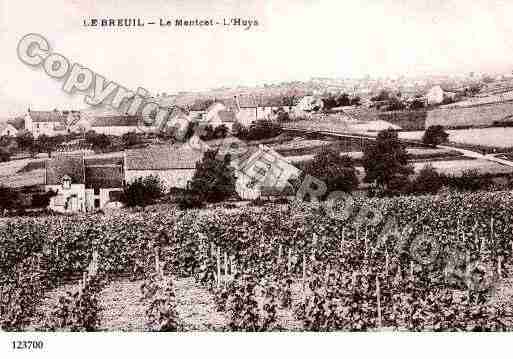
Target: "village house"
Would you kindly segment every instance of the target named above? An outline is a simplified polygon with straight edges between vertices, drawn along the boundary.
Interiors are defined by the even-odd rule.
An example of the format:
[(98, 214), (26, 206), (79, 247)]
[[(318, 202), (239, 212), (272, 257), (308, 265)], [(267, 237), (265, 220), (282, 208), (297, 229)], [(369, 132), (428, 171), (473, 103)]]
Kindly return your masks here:
[(56, 109), (52, 111), (33, 111), (29, 109), (25, 117), (25, 129), (33, 134), (34, 138), (41, 136), (39, 135), (53, 136), (66, 133), (66, 127), (67, 115)]
[(449, 100), (453, 101), (457, 100), (458, 94), (455, 92), (448, 91), (444, 90), (441, 86), (435, 86), (430, 89), (426, 95), (426, 97), (428, 105), (438, 105), (443, 103), (444, 101)]
[(18, 132), (15, 127), (10, 124), (6, 122), (0, 122), (0, 137), (4, 137), (5, 136), (10, 137), (14, 137), (16, 136)]
[(130, 132), (136, 132), (140, 133), (145, 131), (147, 129), (141, 116), (124, 114), (122, 115), (105, 115), (93, 117), (90, 122), (90, 129), (99, 134), (111, 135), (116, 136), (121, 136)]
[(246, 200), (253, 200), (265, 196), (281, 196), (293, 193), (293, 189), (291, 184), (291, 180), (299, 178), (301, 171), (290, 163), (282, 156), (268, 146), (264, 145), (260, 145), (257, 147), (250, 148), (247, 152), (240, 156), (234, 157), (231, 164), (235, 170), (236, 182), (236, 191), (240, 198)]
[(296, 110), (307, 112), (317, 111), (323, 108), (324, 105), (322, 100), (319, 98), (315, 96), (304, 96), (304, 97), (300, 99), (296, 107), (298, 109)]
[(194, 175), (196, 167), (196, 163), (203, 158), (203, 152), (199, 149), (194, 149), (188, 144), (181, 144), (177, 145), (157, 145), (139, 149), (125, 150), (124, 155), (124, 170), (126, 183), (130, 183), (139, 178), (147, 177), (151, 175), (159, 177), (166, 191), (172, 188), (178, 188), (185, 189)]
[(57, 194), (51, 198), (49, 208), (56, 212), (65, 213), (88, 212), (106, 208), (110, 206), (119, 207), (120, 197), (122, 191), (124, 178), (123, 175), (123, 168), (121, 163), (103, 163), (99, 164), (91, 163), (87, 163), (83, 156), (68, 156), (53, 157), (45, 162), (45, 191), (53, 191)]

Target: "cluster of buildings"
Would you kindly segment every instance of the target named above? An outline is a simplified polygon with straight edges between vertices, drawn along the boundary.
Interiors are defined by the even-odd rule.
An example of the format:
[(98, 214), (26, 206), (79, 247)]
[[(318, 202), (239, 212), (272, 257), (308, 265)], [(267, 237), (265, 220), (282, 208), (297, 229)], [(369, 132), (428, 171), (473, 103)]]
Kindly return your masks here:
[[(52, 191), (56, 193), (50, 200), (50, 209), (62, 213), (89, 212), (106, 209), (118, 208), (122, 206), (121, 201), (124, 185), (140, 178), (155, 176), (160, 180), (164, 191), (187, 189), (189, 183), (195, 174), (197, 163), (202, 160), (204, 153), (201, 149), (195, 148), (188, 144), (179, 145), (157, 145), (137, 149), (125, 150), (122, 157), (90, 158), (78, 155), (62, 155), (45, 161), (43, 183), (38, 184), (46, 191)], [(291, 179), (299, 177), (300, 171), (268, 146), (249, 147), (246, 152), (232, 158), (231, 166), (234, 168), (236, 177), (236, 192), (242, 200), (252, 200), (266, 195), (271, 196), (288, 193)]]

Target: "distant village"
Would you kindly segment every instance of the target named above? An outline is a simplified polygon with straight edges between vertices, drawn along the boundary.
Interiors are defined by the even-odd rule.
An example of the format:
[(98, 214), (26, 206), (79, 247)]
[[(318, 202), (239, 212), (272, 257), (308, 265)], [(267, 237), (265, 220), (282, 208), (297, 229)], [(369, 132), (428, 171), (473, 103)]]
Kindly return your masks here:
[[(209, 144), (232, 138), (243, 140), (251, 144), (248, 151), (243, 157), (232, 160), (232, 164), (237, 170), (237, 194), (241, 200), (255, 200), (265, 193), (264, 188), (273, 193), (283, 192), (293, 178), (299, 178), (301, 171), (295, 157), (283, 156), (289, 152), (279, 149), (287, 145), (285, 139), (280, 143), (271, 139), (283, 136), (283, 130), (291, 131), (307, 124), (306, 131), (338, 121), (334, 127), (324, 126), (322, 131), (337, 131), (338, 123), (346, 125), (345, 132), (365, 136), (383, 129), (422, 130), (434, 125), (452, 128), (479, 125), (483, 118), (490, 125), (507, 117), (497, 108), (513, 105), (513, 80), (506, 76), (495, 79), (471, 74), (466, 79), (455, 82), (442, 81), (428, 88), (426, 82), (412, 89), (391, 84), (372, 91), (359, 85), (349, 92), (347, 82), (343, 91), (328, 93), (327, 89), (337, 84), (330, 80), (313, 79), (311, 84), (325, 83), (324, 91), (292, 91), (272, 96), (264, 96), (243, 92), (222, 97), (199, 97), (186, 103), (178, 101), (164, 105), (171, 110), (164, 127), (153, 128), (153, 119), (110, 110), (98, 111), (93, 109), (75, 110), (30, 108), (22, 115), (0, 122), (0, 155), (4, 164), (12, 163), (13, 170), (0, 173), (0, 184), (26, 194), (25, 201), (35, 201), (51, 192), (48, 206), (52, 211), (64, 213), (87, 212), (121, 207), (124, 187), (138, 179), (153, 176), (159, 178), (165, 192), (187, 189), (204, 154), (176, 139), (176, 131), (186, 123), (187, 140), (193, 135)], [(273, 174), (274, 183), (260, 183), (255, 188), (254, 179), (249, 173), (257, 172), (263, 158), (268, 158), (266, 172), (277, 166), (286, 170), (282, 176)], [(490, 115), (479, 114), (479, 118), (473, 118), (468, 109), (481, 105), (480, 111), (486, 111), (486, 107), (495, 95)], [(164, 104), (169, 96), (159, 95), (156, 100)], [(366, 131), (354, 130), (361, 124), (368, 126)]]

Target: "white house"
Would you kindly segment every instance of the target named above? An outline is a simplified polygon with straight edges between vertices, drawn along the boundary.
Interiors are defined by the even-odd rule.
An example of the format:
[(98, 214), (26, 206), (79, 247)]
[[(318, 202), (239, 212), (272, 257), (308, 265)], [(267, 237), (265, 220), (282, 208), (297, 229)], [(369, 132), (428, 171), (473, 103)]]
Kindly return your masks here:
[(114, 202), (119, 203), (123, 185), (123, 169), (121, 164), (113, 164), (103, 163), (99, 165), (91, 164), (87, 165), (83, 156), (66, 156), (58, 156), (48, 160), (45, 163), (45, 191), (53, 190), (57, 194), (51, 198), (49, 208), (56, 212), (65, 213), (87, 212), (102, 209)]
[(18, 132), (15, 127), (10, 124), (6, 122), (0, 122), (0, 137), (1, 137), (5, 136), (12, 137), (16, 136)]
[(321, 99), (314, 96), (304, 96), (298, 103), (296, 107), (299, 111), (311, 112), (312, 111), (317, 111), (323, 108), (323, 102)]
[(50, 136), (54, 136), (58, 134), (63, 134), (67, 132), (66, 129), (67, 115), (56, 109), (52, 111), (33, 111), (29, 109), (24, 119), (25, 121), (25, 129), (33, 134), (34, 137), (36, 138), (43, 134)]
[(437, 105), (441, 104), (445, 101), (443, 100), (449, 99), (453, 101), (457, 99), (457, 93), (448, 91), (446, 91), (440, 86), (433, 86), (428, 92), (426, 96), (427, 102), (430, 105)]
[(95, 116), (90, 122), (90, 129), (100, 134), (119, 136), (131, 132), (136, 132), (141, 133), (148, 129), (144, 122), (143, 118), (141, 116), (123, 115), (104, 115), (100, 116)]
[(236, 185), (236, 190), (239, 196), (245, 200), (252, 200), (264, 196), (278, 196), (292, 194), (291, 180), (299, 178), (301, 171), (290, 163), (285, 158), (269, 147), (264, 145), (248, 149), (248, 151), (239, 156), (233, 157), (231, 165), (236, 169), (235, 174), (237, 178)]

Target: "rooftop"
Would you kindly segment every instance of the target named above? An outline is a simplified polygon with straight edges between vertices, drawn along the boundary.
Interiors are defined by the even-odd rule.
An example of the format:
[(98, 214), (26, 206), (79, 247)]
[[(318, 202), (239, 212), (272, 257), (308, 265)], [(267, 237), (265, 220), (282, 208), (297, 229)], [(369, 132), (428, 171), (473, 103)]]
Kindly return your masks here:
[(176, 145), (150, 146), (145, 148), (129, 150), (125, 150), (125, 170), (159, 170), (182, 169), (196, 169), (196, 163), (202, 159), (203, 155), (202, 151), (194, 149), (188, 144)]

